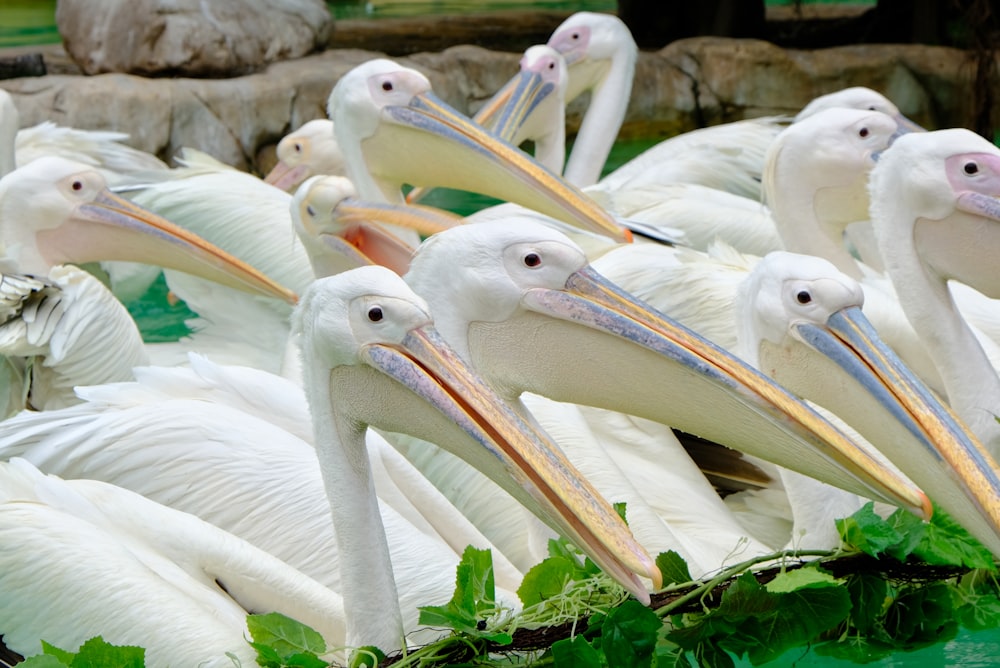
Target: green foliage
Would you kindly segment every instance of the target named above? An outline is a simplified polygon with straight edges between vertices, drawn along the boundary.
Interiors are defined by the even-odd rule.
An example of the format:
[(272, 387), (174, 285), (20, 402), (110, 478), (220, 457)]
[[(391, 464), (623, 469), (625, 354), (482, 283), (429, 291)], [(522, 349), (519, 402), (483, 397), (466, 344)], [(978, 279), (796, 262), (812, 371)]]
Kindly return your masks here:
[(269, 613), (260, 615), (248, 615), (247, 626), (251, 636), (250, 644), (257, 652), (257, 661), (263, 668), (282, 668), (286, 667), (307, 668), (324, 668), (329, 664), (318, 656), (326, 652), (325, 642), (319, 633), (307, 626), (280, 613)]
[(99, 635), (83, 643), (77, 652), (69, 652), (42, 641), (43, 654), (29, 657), (19, 665), (29, 668), (143, 668), (145, 651), (142, 647), (112, 645), (103, 640)]
[[(703, 581), (692, 581), (686, 562), (674, 552), (659, 554), (656, 560), (667, 585), (649, 608), (629, 597), (576, 548), (564, 540), (550, 541), (548, 558), (530, 570), (518, 591), (525, 608), (517, 615), (497, 604), (491, 552), (467, 548), (457, 569), (455, 593), (446, 605), (421, 607), (420, 623), (447, 631), (439, 641), (391, 659), (396, 667), (551, 666), (562, 668), (659, 668), (699, 666), (733, 668), (739, 658), (756, 665), (774, 661), (790, 650), (863, 663), (948, 640), (962, 627), (972, 630), (1000, 628), (1000, 583), (994, 559), (982, 546), (942, 512), (926, 523), (900, 510), (882, 519), (870, 504), (836, 524), (844, 542), (839, 552), (783, 552), (738, 563)], [(250, 615), (247, 626), (261, 667), (324, 668), (327, 649), (320, 634), (280, 614)], [(95, 637), (74, 654), (43, 643), (44, 653), (26, 660), (25, 668), (142, 668), (143, 649), (114, 647)], [(375, 648), (352, 651), (350, 668), (379, 665), (387, 658)]]

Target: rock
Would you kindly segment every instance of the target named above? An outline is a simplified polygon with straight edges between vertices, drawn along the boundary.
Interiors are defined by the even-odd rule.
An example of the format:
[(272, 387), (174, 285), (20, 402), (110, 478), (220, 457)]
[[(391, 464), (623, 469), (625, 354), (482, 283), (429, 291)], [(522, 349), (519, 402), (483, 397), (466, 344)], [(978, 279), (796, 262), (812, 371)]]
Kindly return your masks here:
[[(814, 50), (784, 50), (764, 41), (715, 38), (693, 38), (676, 42), (658, 51), (640, 53), (632, 95), (620, 137), (655, 139), (709, 125), (769, 114), (792, 114), (815, 96), (849, 86), (865, 85), (887, 93), (909, 117), (931, 129), (972, 125), (973, 71), (968, 52), (944, 47), (873, 45)], [(54, 75), (0, 81), (0, 85), (11, 92), (26, 127), (45, 120), (83, 128), (116, 130), (130, 134), (130, 144), (169, 160), (183, 146), (192, 146), (238, 168), (262, 171), (258, 162), (285, 133), (325, 114), (326, 99), (339, 77), (359, 63), (385, 54), (356, 50), (331, 50), (301, 58), (275, 63), (254, 74), (222, 80), (147, 78), (118, 73), (94, 76)], [(397, 59), (401, 64), (421, 70), (429, 77), (438, 96), (461, 111), (471, 114), (518, 69), (519, 54), (492, 51), (469, 45)], [(571, 105), (567, 118), (570, 134), (579, 126), (583, 101)], [(1000, 125), (1000, 108), (993, 109), (995, 127)], [(1000, 90), (1000, 80), (989, 84)]]
[(269, 63), (303, 56), (325, 46), (332, 28), (332, 19), (323, 0), (59, 0), (56, 11), (56, 22), (67, 51), (85, 74), (118, 72), (157, 76), (207, 77), (240, 75), (259, 70)]

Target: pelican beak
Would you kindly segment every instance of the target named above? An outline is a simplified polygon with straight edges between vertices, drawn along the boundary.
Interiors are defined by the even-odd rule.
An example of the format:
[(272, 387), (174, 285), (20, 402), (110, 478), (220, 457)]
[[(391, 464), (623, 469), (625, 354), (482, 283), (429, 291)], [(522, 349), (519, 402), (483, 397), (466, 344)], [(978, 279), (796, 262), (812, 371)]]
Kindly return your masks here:
[(523, 125), (525, 120), (542, 101), (555, 90), (555, 84), (544, 80), (540, 73), (528, 70), (522, 70), (494, 95), (476, 114), (473, 119), (479, 125), (490, 130), (497, 136), (509, 142), (514, 142), (518, 131)]
[(888, 137), (886, 147), (871, 153), (871, 158), (872, 162), (878, 162), (884, 152), (890, 148), (895, 141), (904, 135), (914, 132), (924, 132), (926, 130), (900, 113), (890, 117), (896, 121), (897, 125), (896, 130)]
[(461, 217), (443, 210), (424, 206), (383, 204), (348, 198), (341, 201), (333, 211), (332, 229), (308, 230), (329, 251), (353, 258), (351, 265), (374, 264), (385, 266), (401, 275), (406, 274), (414, 248), (381, 225), (393, 225), (417, 231), (420, 235), (426, 237), (462, 223)]
[(264, 178), (265, 182), (287, 192), (291, 192), (301, 184), (304, 180), (310, 176), (309, 168), (303, 164), (293, 166), (281, 160), (279, 160), (272, 168)]
[[(570, 276), (563, 289), (533, 288), (521, 297), (525, 312), (520, 331), (509, 318), (500, 329), (479, 321), (470, 328), (470, 343), (476, 368), (505, 368), (499, 383), (522, 383), (521, 389), (559, 400), (591, 405), (654, 420), (767, 460), (871, 498), (889, 501), (928, 518), (931, 505), (922, 492), (842, 433), (818, 413), (748, 364), (621, 290), (587, 265)], [(498, 348), (489, 344), (489, 337), (515, 337), (522, 359), (505, 361), (506, 368), (497, 360), (480, 361), (480, 356)], [(558, 365), (573, 369), (573, 374), (537, 372)], [(532, 355), (544, 350), (545, 360)]]
[[(431, 93), (413, 96), (408, 105), (383, 107), (383, 120), (377, 132), (362, 141), (362, 149), (375, 179), (393, 183), (408, 183), (415, 186), (440, 186), (475, 192), (517, 203), (574, 226), (622, 242), (631, 242), (631, 232), (615, 222), (611, 216), (581, 191), (533, 160), (530, 156), (492, 134), (451, 108)], [(425, 156), (431, 153), (439, 158), (429, 162)]]
[[(525, 120), (542, 101), (555, 90), (554, 84), (545, 81), (539, 72), (522, 70), (490, 98), (475, 114), (473, 121), (506, 142), (515, 143), (517, 132), (523, 125)], [(410, 191), (405, 198), (408, 203), (415, 203), (424, 198), (431, 189), (419, 187)]]
[[(464, 435), (463, 457), (491, 477), (585, 551), (592, 560), (645, 605), (650, 601), (649, 593), (636, 574), (650, 578), (657, 589), (662, 585), (662, 577), (653, 560), (637, 542), (624, 522), (613, 509), (568, 462), (558, 448), (526, 422), (458, 357), (429, 323), (409, 330), (399, 346), (368, 344), (361, 354), (368, 365), (403, 385), (423, 400), (423, 420), (410, 414), (406, 429), (394, 424), (373, 425), (422, 437), (419, 428), (429, 420), (426, 409), (430, 405), (453, 431), (458, 430)], [(439, 430), (435, 430), (435, 441), (447, 447)], [(470, 437), (481, 447), (472, 448), (467, 444)], [(378, 416), (384, 422), (393, 420), (391, 416)]]
[(293, 304), (298, 300), (295, 293), (279, 285), (252, 267), (190, 232), (135, 204), (104, 189), (92, 200), (78, 206), (71, 217), (60, 227), (38, 232), (38, 245), (47, 260), (54, 264), (117, 260), (140, 262), (184, 271), (215, 282), (249, 292), (282, 299)]
[(888, 457), (899, 464), (937, 503), (994, 551), (1000, 546), (1000, 473), (995, 462), (978, 440), (948, 407), (943, 405), (882, 340), (858, 307), (849, 307), (833, 313), (824, 327), (803, 323), (795, 327), (803, 341), (835, 362), (866, 389), (913, 437), (907, 440), (904, 435), (879, 446)]

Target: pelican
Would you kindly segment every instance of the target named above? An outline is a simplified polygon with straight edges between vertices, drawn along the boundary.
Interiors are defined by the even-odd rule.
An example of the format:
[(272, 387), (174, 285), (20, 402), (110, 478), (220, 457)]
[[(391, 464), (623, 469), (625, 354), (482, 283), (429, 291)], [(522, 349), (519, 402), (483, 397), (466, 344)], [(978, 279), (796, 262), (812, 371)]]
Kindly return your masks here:
[[(137, 367), (131, 381), (78, 388), (81, 404), (43, 412), (25, 411), (0, 423), (0, 450), (3, 458), (21, 456), (48, 473), (68, 479), (90, 478), (113, 484), (217, 526), (290, 565), (335, 592), (343, 591), (340, 569), (341, 555), (313, 443), (312, 420), (301, 385), (256, 369), (218, 364), (194, 355), (186, 367)], [(404, 630), (410, 643), (431, 642), (440, 633), (419, 627), (417, 606), (446, 602), (454, 588), (454, 573), (462, 552), (468, 544), (483, 549), (495, 547), (379, 435), (370, 430), (365, 437), (399, 594)], [(514, 604), (522, 573), (494, 548), (494, 565), (499, 597), (507, 604)]]
[(20, 302), (19, 317), (4, 324), (6, 354), (35, 361), (31, 363), (8, 362), (31, 374), (17, 408), (24, 407), (26, 398), (35, 408), (50, 408), (74, 401), (73, 385), (129, 379), (133, 363), (144, 363), (148, 349), (144, 349), (133, 321), (120, 305), (113, 302), (99, 283), (76, 268), (61, 265), (109, 259), (125, 259), (171, 266), (274, 300), (295, 301), (294, 293), (200, 238), (109, 192), (98, 171), (60, 158), (46, 157), (32, 162), (0, 179), (0, 250), (4, 275), (27, 274), (48, 285), (42, 289), (29, 289)]
[(995, 419), (1000, 413), (1000, 381), (979, 342), (957, 308), (948, 288), (948, 280), (962, 281), (990, 297), (1000, 297), (991, 266), (1000, 219), (1000, 150), (969, 130), (951, 129), (925, 133), (913, 133), (900, 138), (873, 169), (870, 181), (872, 223), (880, 251), (904, 312), (937, 364), (950, 404), (996, 457), (1000, 454), (1000, 430)]
[(85, 130), (58, 126), (51, 122), (44, 122), (32, 127), (19, 130), (20, 116), (12, 97), (6, 90), (0, 89), (0, 169), (0, 177), (43, 156), (57, 155), (100, 170), (103, 176), (108, 182), (116, 185), (129, 180), (147, 178), (151, 175), (167, 170), (167, 165), (153, 155), (133, 148), (123, 143), (129, 137), (125, 133)]
[[(369, 275), (347, 272), (339, 283), (327, 278), (309, 291), (296, 322), (302, 344), (306, 385), (323, 384), (308, 393), (317, 446), (315, 450), (299, 437), (309, 417), (293, 399), (298, 393), (288, 381), (246, 368), (231, 380), (225, 403), (198, 397), (208, 379), (193, 384), (183, 368), (154, 371), (161, 385), (181, 387), (183, 399), (146, 401), (144, 386), (80, 388), (90, 403), (44, 414), (23, 413), (0, 424), (4, 456), (24, 455), (45, 469), (69, 476), (94, 476), (120, 484), (216, 523), (292, 562), (343, 593), (349, 614), (348, 644), (376, 644), (389, 650), (400, 647), (403, 631), (415, 628), (417, 603), (439, 600), (451, 592), (457, 555), (421, 534), (441, 520), (440, 509), (408, 525), (389, 511), (402, 596), (398, 598), (384, 547), (386, 539), (374, 497), (365, 445), (378, 453), (379, 439), (365, 436), (364, 423), (432, 439), (453, 450), (460, 450), (559, 531), (578, 541), (591, 557), (643, 601), (649, 597), (633, 570), (659, 584), (658, 570), (615, 513), (555, 453), (550, 444), (515, 417), (440, 345), (430, 327), (425, 307), (390, 269), (368, 267)], [(341, 440), (350, 450), (343, 474), (362, 466), (362, 489), (327, 481), (325, 494), (318, 475), (335, 476)], [(390, 471), (381, 478), (413, 477), (384, 450), (377, 456)], [(259, 417), (270, 398), (282, 402), (280, 425)], [(518, 572), (498, 558), (497, 581), (517, 585)], [(426, 509), (432, 490), (425, 482), (412, 496)], [(413, 354), (428, 371), (405, 367), (406, 356)], [(252, 402), (242, 396), (266, 386), (268, 392)], [(446, 413), (425, 415), (424, 405), (439, 404)], [(401, 624), (400, 605), (405, 603), (407, 626)], [(415, 395), (403, 388), (416, 380)], [(329, 544), (336, 532), (339, 550)]]
[[(526, 391), (565, 401), (606, 408), (662, 422), (767, 459), (798, 467), (802, 472), (870, 496), (889, 499), (925, 514), (924, 499), (910, 484), (889, 473), (882, 481), (881, 467), (818, 416), (773, 383), (731, 355), (631, 298), (588, 267), (582, 251), (557, 231), (509, 219), (503, 223), (455, 227), (426, 240), (414, 258), (406, 279), (428, 301), (443, 336), (510, 400)], [(721, 407), (708, 416), (705, 405)], [(869, 476), (878, 469), (880, 480)]]
[(316, 175), (343, 175), (345, 171), (344, 158), (335, 137), (333, 123), (328, 119), (313, 119), (281, 139), (276, 148), (277, 162), (265, 177), (264, 182), (291, 193), (307, 179)]
[[(982, 444), (901, 361), (881, 340), (860, 309), (865, 295), (860, 285), (822, 258), (777, 251), (763, 258), (740, 288), (736, 315), (747, 360), (793, 391), (844, 418), (887, 458), (996, 555), (1000, 555), (1000, 469)], [(830, 506), (829, 494), (810, 501)], [(797, 498), (792, 510), (803, 511)]]
[(98, 635), (111, 644), (142, 646), (145, 650), (145, 666), (156, 667), (182, 665), (229, 666), (234, 658), (244, 665), (256, 665), (256, 653), (247, 642), (246, 616), (250, 612), (281, 612), (313, 627), (323, 635), (329, 648), (342, 648), (345, 636), (345, 616), (341, 598), (276, 558), (211, 525), (112, 485), (90, 480), (66, 481), (40, 472), (27, 461), (16, 459), (0, 462), (0, 534), (4, 547), (0, 560), (0, 626), (6, 646), (26, 657), (43, 652), (40, 640), (73, 652), (86, 640)]
[[(508, 143), (503, 142), (434, 97), (428, 80), (420, 73), (384, 59), (375, 59), (352, 69), (336, 83), (328, 103), (328, 115), (334, 120), (337, 138), (347, 161), (348, 175), (363, 200), (402, 203), (401, 186), (405, 183), (417, 186), (442, 186), (473, 191), (515, 202), (568, 224), (619, 241), (631, 241), (631, 233), (582, 193)], [(434, 160), (426, 158), (433, 150)]]
[(431, 440), (463, 457), (495, 480), (557, 530), (574, 540), (598, 565), (644, 603), (650, 598), (637, 573), (660, 585), (660, 572), (607, 502), (602, 499), (545, 438), (520, 419), (514, 411), (468, 369), (435, 331), (426, 304), (394, 273), (382, 267), (364, 267), (316, 281), (305, 294), (295, 316), (295, 330), (300, 336), (307, 395), (313, 414), (317, 451), (339, 537), (344, 600), (349, 613), (348, 642), (363, 641), (393, 648), (399, 642), (399, 612), (388, 616), (387, 611), (398, 610), (384, 533), (374, 530), (379, 520), (364, 451), (363, 433), (366, 425)]

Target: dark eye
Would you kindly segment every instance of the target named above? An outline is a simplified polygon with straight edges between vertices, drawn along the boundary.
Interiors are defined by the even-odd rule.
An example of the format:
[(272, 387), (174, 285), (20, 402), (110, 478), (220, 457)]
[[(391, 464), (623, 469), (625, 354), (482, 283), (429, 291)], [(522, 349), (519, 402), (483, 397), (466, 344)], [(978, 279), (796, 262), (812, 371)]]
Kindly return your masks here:
[(384, 81), (381, 86), (383, 91), (392, 91), (393, 89), (393, 84), (389, 81)]
[(803, 290), (798, 292), (796, 296), (797, 301), (801, 304), (806, 304), (810, 303), (812, 299), (810, 293), (807, 291)]
[(297, 153), (302, 151), (302, 147), (300, 143), (296, 143), (292, 146)]
[(541, 265), (541, 260), (540, 256), (536, 253), (529, 253), (525, 255), (523, 260), (525, 265), (529, 267), (535, 267)]
[(307, 205), (306, 211), (309, 216), (311, 217), (315, 217), (315, 211), (311, 205)]
[(370, 321), (377, 322), (383, 319), (383, 312), (381, 308), (377, 306), (374, 306), (369, 309), (367, 314)]
[(71, 185), (72, 190), (77, 191), (79, 191), (83, 189), (83, 182), (79, 180), (75, 180)]
[(571, 37), (572, 37), (573, 40), (577, 40), (580, 38), (580, 34), (578, 33), (573, 33)]
[(868, 110), (875, 111), (877, 110), (876, 106), (874, 105), (870, 105), (868, 108)]
[(963, 167), (964, 172), (969, 175), (977, 174), (979, 170), (977, 163), (973, 162), (967, 162)]
[(548, 66), (548, 69), (552, 70), (555, 68), (555, 64), (554, 62), (550, 62)]
[(868, 128), (864, 127), (859, 130), (859, 135), (862, 139), (863, 138), (867, 137), (870, 133)]

